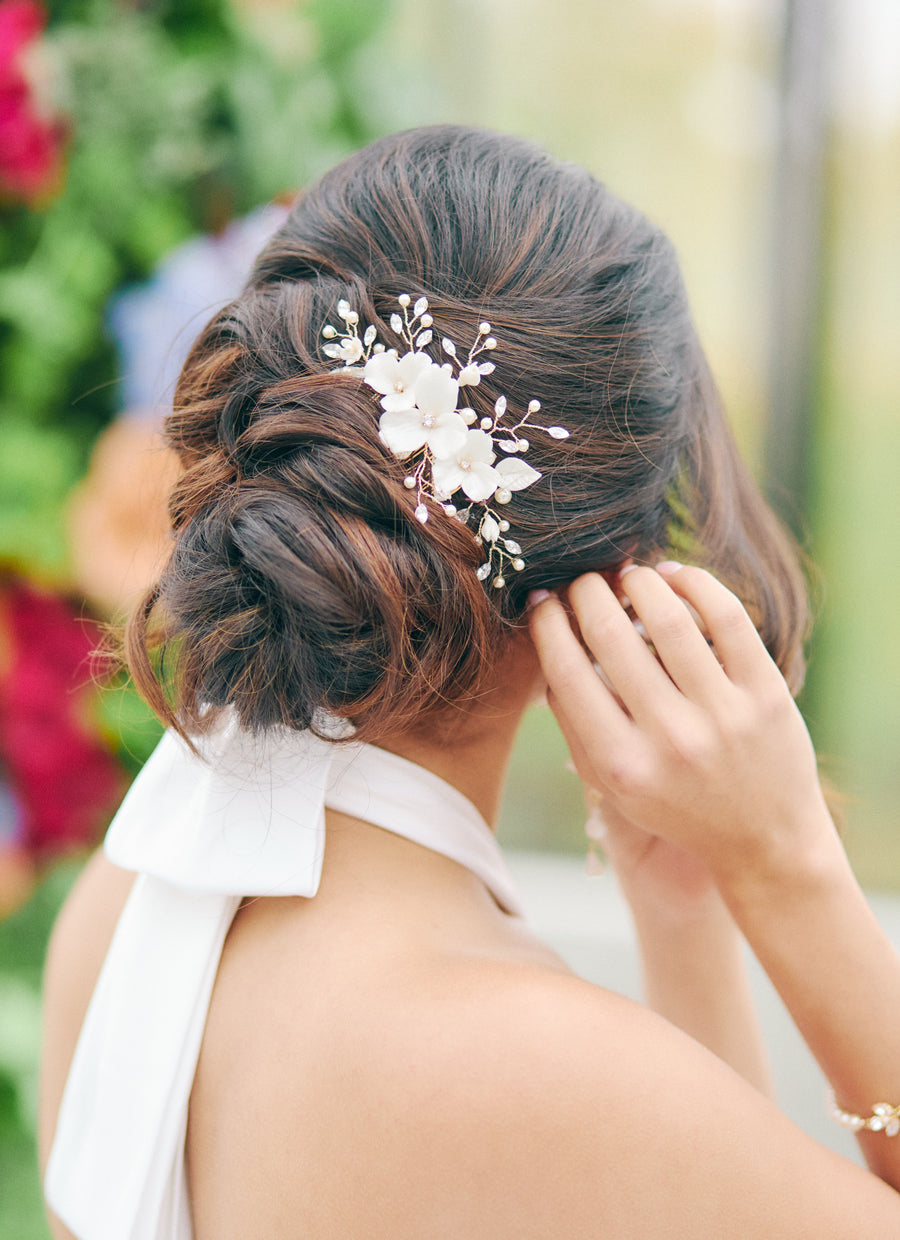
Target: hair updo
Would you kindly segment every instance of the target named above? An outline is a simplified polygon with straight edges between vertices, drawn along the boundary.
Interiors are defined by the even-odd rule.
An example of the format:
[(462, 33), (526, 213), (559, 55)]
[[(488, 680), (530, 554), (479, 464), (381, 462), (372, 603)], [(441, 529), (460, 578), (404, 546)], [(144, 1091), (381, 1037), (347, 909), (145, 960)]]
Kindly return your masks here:
[[(174, 542), (169, 562), (129, 625), (125, 644), (136, 682), (165, 721), (187, 734), (203, 730), (228, 705), (247, 728), (314, 728), (322, 710), (352, 720), (358, 739), (375, 739), (477, 697), (493, 684), (503, 639), (522, 617), (529, 590), (562, 585), (584, 572), (672, 553), (710, 568), (744, 600), (781, 669), (798, 676), (807, 602), (793, 549), (740, 463), (693, 330), (673, 248), (661, 232), (579, 168), (559, 163), (525, 140), (442, 125), (410, 131), (374, 143), (336, 167), (299, 197), (288, 219), (265, 247), (241, 296), (214, 317), (192, 349), (180, 379), (165, 434), (184, 466), (169, 502)], [(534, 438), (527, 459), (544, 477), (516, 495), (506, 514), (527, 561), (501, 591), (476, 578), (482, 555), (469, 528), (437, 512), (425, 526), (414, 518), (415, 496), (402, 485), (406, 470), (378, 438), (378, 398), (356, 375), (336, 373), (322, 351), (322, 330), (343, 297), (388, 346), (403, 347), (388, 322), (399, 295), (427, 296), (437, 332), (467, 348), (485, 318), (498, 339), (495, 372), (465, 394), (478, 416), (489, 414), (501, 392), (518, 409), (535, 397), (570, 439)]]

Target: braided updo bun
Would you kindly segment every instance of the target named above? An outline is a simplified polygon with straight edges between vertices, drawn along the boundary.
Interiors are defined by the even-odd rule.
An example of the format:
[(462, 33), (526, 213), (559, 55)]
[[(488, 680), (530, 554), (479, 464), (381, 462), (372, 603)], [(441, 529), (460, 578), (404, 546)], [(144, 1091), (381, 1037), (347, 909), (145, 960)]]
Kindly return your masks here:
[[(738, 461), (694, 335), (672, 249), (660, 232), (577, 168), (562, 165), (520, 140), (454, 127), (435, 127), (384, 138), (340, 165), (304, 194), (261, 255), (244, 293), (211, 320), (185, 363), (165, 432), (184, 468), (169, 500), (174, 542), (169, 562), (128, 627), (125, 646), (136, 682), (162, 717), (186, 735), (205, 729), (227, 705), (247, 728), (319, 728), (324, 712), (350, 719), (359, 739), (377, 739), (477, 697), (493, 684), (505, 635), (521, 619), (528, 590), (677, 548), (714, 569), (745, 599), (780, 666), (796, 667), (806, 603), (793, 551)], [(529, 458), (542, 480), (514, 497), (508, 512), (527, 564), (501, 592), (482, 585), (475, 572), (483, 557), (469, 528), (449, 515), (418, 522), (403, 465), (379, 439), (377, 396), (352, 373), (335, 372), (322, 352), (322, 329), (345, 298), (388, 346), (401, 343), (391, 332), (390, 313), (402, 293), (427, 297), (438, 335), (464, 342), (488, 318), (498, 338), (497, 372), (466, 393), (477, 414), (489, 413), (500, 393), (523, 406), (534, 397), (572, 432), (569, 440), (533, 443)]]

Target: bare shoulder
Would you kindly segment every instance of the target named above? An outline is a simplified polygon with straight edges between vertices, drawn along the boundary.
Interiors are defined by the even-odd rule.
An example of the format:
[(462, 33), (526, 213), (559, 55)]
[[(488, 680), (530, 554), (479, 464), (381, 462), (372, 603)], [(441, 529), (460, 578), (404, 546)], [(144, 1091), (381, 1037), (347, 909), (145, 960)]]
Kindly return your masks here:
[(42, 1166), (46, 1161), (55, 1127), (60, 1100), (79, 1033), (117, 922), (134, 881), (134, 875), (111, 864), (99, 851), (88, 862), (75, 884), (57, 919), (49, 944), (44, 975), (44, 1028), (41, 1073), (40, 1138)]
[(445, 1038), (432, 1041), (419, 1074), (406, 1062), (410, 1113), (419, 1116), (418, 1149), (427, 1148), (435, 1183), (441, 1167), (453, 1166), (457, 1184), (470, 1186), (456, 1201), (456, 1231), (474, 1237), (514, 1234), (522, 1240), (565, 1234), (569, 1240), (642, 1236), (710, 1240), (737, 1234), (746, 1240), (809, 1237), (847, 1240), (878, 1220), (888, 1232), (900, 1224), (900, 1199), (884, 1184), (801, 1133), (774, 1106), (713, 1055), (642, 1006), (561, 973), (540, 969), (521, 971), (502, 967), (476, 970), (468, 980), (468, 1013), (444, 1023)]

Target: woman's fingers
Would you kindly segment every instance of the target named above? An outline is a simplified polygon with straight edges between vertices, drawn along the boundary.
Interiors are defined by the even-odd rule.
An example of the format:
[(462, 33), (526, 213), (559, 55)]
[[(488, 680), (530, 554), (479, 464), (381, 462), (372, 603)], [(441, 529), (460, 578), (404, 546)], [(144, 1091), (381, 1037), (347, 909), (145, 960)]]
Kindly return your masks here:
[[(630, 736), (634, 728), (626, 713), (597, 674), (591, 659), (573, 630), (568, 614), (559, 599), (553, 594), (532, 609), (530, 616), (531, 634), (548, 684), (550, 700), (567, 740), (572, 745), (579, 743), (576, 737), (587, 735), (600, 747), (619, 745)], [(580, 720), (577, 729), (572, 720)]]
[(642, 636), (638, 633), (618, 599), (602, 577), (592, 573), (577, 579), (570, 588), (569, 597), (583, 638), (613, 689), (638, 724), (651, 728), (662, 712), (675, 713), (683, 706), (683, 700)]
[(591, 787), (602, 781), (598, 778), (598, 773), (584, 742), (583, 729), (579, 729), (570, 718), (552, 690), (548, 690), (547, 699), (568, 748), (575, 771), (586, 787)]
[(750, 618), (739, 599), (709, 573), (699, 568), (667, 562), (657, 568), (657, 572), (675, 592), (695, 609), (706, 626), (718, 657), (730, 681), (743, 687), (751, 687), (783, 680), (781, 673), (769, 655)]
[(726, 676), (697, 619), (683, 598), (672, 589), (663, 575), (648, 567), (638, 567), (623, 573), (623, 588), (627, 591), (632, 607), (642, 624), (659, 660), (673, 682), (686, 697), (699, 704), (707, 704), (714, 700), (720, 700), (728, 688)]

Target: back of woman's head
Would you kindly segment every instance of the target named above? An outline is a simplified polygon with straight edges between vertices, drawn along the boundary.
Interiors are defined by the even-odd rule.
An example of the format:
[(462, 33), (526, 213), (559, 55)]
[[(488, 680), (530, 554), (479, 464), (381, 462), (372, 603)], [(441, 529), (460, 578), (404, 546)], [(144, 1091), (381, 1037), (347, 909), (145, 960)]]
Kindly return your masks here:
[[(692, 327), (674, 252), (659, 230), (576, 167), (559, 163), (525, 141), (455, 126), (417, 129), (378, 141), (339, 165), (299, 198), (287, 221), (262, 252), (244, 293), (209, 323), (186, 362), (166, 430), (185, 470), (170, 499), (174, 541), (170, 561), (129, 628), (127, 650), (137, 682), (166, 720), (190, 732), (201, 729), (227, 704), (247, 727), (309, 727), (323, 711), (352, 719), (362, 740), (399, 731), (450, 706), (464, 706), (492, 686), (507, 632), (521, 620), (530, 589), (562, 585), (581, 573), (672, 554), (710, 567), (743, 598), (782, 669), (797, 672), (806, 601), (793, 552), (738, 460)], [(506, 512), (526, 564), (499, 589), (475, 574), (484, 557), (469, 526), (435, 508), (426, 524), (415, 518), (416, 496), (403, 485), (407, 469), (379, 438), (378, 396), (356, 374), (338, 372), (324, 352), (322, 330), (343, 298), (389, 347), (404, 348), (389, 322), (401, 295), (427, 296), (435, 328), (434, 361), (441, 336), (467, 346), (487, 319), (497, 340), (496, 369), (465, 395), (478, 417), (490, 416), (499, 395), (523, 410), (534, 398), (570, 438), (533, 437), (527, 457), (542, 479), (514, 496)]]

